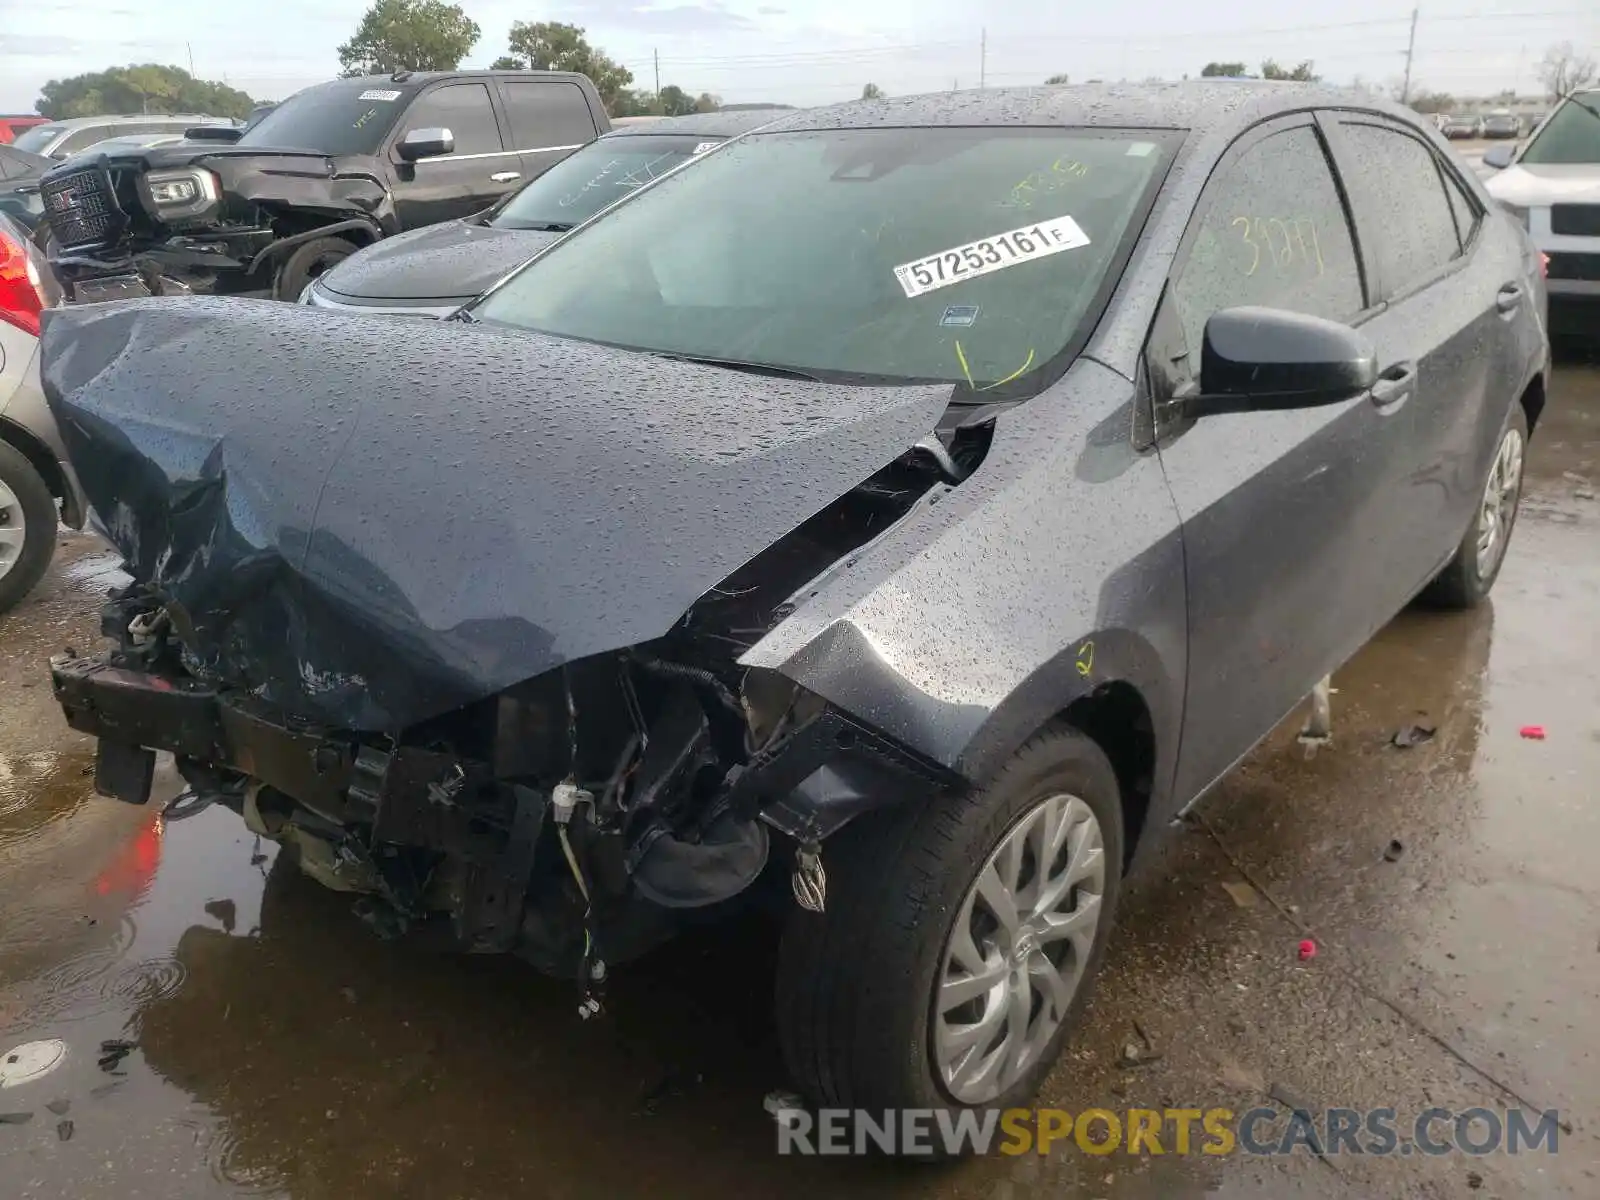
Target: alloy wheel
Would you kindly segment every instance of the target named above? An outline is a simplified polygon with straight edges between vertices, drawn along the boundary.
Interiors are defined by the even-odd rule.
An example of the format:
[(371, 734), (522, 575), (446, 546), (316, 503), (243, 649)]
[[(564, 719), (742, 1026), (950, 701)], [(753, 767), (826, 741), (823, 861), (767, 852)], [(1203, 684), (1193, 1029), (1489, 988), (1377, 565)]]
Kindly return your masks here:
[(26, 539), (26, 520), (20, 500), (4, 482), (0, 479), (0, 578), (5, 577), (15, 566), (21, 557)]
[(975, 1105), (992, 1101), (1014, 1086), (1047, 1052), (1084, 980), (1097, 937), (1106, 876), (1103, 833), (1092, 809), (1079, 797), (1057, 793), (1037, 802), (1012, 825), (982, 867), (959, 908), (945, 946), (933, 1002), (932, 1039), (936, 1067), (945, 1090), (960, 1104)]
[(1492, 577), (1505, 553), (1520, 496), (1524, 456), (1523, 438), (1519, 429), (1513, 427), (1506, 430), (1489, 473), (1482, 499), (1478, 532), (1476, 561), (1478, 577), (1486, 580)]

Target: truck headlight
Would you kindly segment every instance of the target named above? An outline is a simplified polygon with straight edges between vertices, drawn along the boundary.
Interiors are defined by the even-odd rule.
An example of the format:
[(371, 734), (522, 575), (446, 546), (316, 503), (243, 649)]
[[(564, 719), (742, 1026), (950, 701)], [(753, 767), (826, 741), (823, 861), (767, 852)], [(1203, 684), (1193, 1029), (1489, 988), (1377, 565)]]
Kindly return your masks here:
[(144, 199), (150, 213), (162, 222), (197, 217), (205, 214), (216, 205), (220, 194), (218, 178), (210, 171), (197, 168), (152, 172), (142, 177), (140, 181)]
[(162, 181), (151, 185), (151, 193), (153, 202), (158, 205), (191, 202), (201, 194), (199, 180), (186, 178)]

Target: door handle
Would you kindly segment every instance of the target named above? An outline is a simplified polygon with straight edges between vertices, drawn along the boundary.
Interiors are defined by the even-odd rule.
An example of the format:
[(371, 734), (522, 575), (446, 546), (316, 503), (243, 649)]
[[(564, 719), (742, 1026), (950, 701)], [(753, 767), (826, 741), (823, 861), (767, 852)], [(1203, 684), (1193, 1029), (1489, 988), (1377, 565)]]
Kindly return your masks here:
[(506, 171), (493, 173), (489, 176), (490, 180), (497, 183), (504, 183), (513, 181), (520, 178), (520, 172)]
[(1509, 314), (1515, 311), (1521, 304), (1524, 294), (1523, 288), (1519, 284), (1509, 283), (1499, 289), (1496, 298), (1496, 307), (1498, 312), (1502, 314)]
[(1414, 391), (1418, 376), (1417, 365), (1409, 360), (1395, 364), (1384, 371), (1372, 387), (1370, 394), (1373, 405), (1381, 410), (1392, 410), (1400, 406)]
[(38, 185), (34, 184), (23, 184), (14, 189), (16, 195), (32, 195), (39, 194), (40, 189)]

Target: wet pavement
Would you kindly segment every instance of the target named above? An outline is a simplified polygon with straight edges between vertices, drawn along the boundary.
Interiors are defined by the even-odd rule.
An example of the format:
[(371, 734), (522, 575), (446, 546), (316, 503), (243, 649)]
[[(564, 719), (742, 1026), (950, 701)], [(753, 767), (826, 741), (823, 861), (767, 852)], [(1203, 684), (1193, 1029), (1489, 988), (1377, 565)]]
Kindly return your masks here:
[[(0, 621), (0, 1046), (60, 1037), (70, 1055), (51, 1075), (0, 1093), (0, 1196), (95, 1198), (279, 1196), (296, 1200), (534, 1196), (1164, 1197), (1600, 1196), (1600, 838), (1600, 365), (1565, 362), (1532, 445), (1524, 509), (1492, 605), (1470, 614), (1404, 613), (1335, 679), (1335, 743), (1307, 760), (1287, 724), (1214, 791), (1132, 887), (1089, 1014), (1040, 1099), (1067, 1108), (1304, 1106), (1558, 1108), (1569, 1126), (1555, 1155), (1232, 1158), (1088, 1156), (1066, 1142), (1054, 1154), (910, 1169), (880, 1162), (779, 1159), (761, 1097), (783, 1080), (768, 1016), (772, 951), (764, 928), (720, 929), (617, 974), (604, 1021), (580, 1024), (572, 990), (510, 960), (427, 957), (375, 941), (340, 899), (276, 863), (231, 814), (213, 809), (177, 820), (90, 797), (91, 745), (62, 726), (42, 671), (50, 651), (95, 643), (96, 605), (116, 566), (94, 539), (69, 535), (35, 599)], [(1116, 1062), (1138, 1025), (1161, 1057), (1129, 1070)], [(1390, 736), (1414, 724), (1436, 729), (1432, 739), (1402, 750)], [(1295, 948), (1309, 936), (1320, 952), (1304, 963)], [(1544, 741), (1518, 736), (1529, 723), (1545, 727)]]

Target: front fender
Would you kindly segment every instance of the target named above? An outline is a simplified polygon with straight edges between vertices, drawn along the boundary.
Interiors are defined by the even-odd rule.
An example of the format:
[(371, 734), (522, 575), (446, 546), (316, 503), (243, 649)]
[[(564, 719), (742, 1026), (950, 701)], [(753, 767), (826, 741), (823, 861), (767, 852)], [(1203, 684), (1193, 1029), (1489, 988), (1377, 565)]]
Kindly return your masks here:
[(1181, 526), (1159, 462), (1131, 445), (1132, 385), (1100, 364), (1080, 359), (1054, 389), (998, 417), (989, 453), (975, 474), (953, 489), (929, 495), (894, 527), (807, 586), (794, 612), (740, 659), (745, 665), (774, 669), (921, 755), (978, 783), (1049, 719), (1102, 683), (1121, 679), (1139, 690), (1151, 712), (1160, 755), (1151, 806), (1165, 805), (1177, 741), (1187, 637)]

